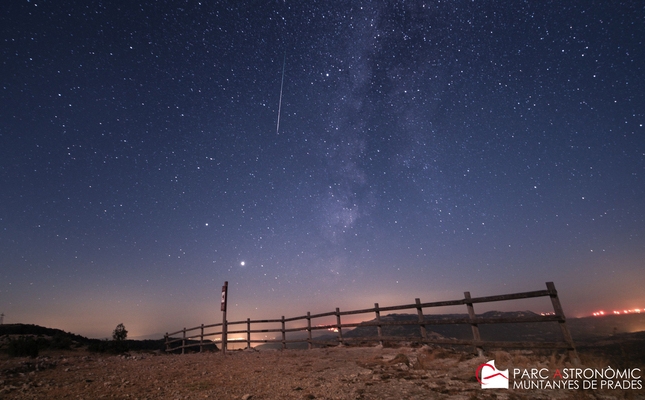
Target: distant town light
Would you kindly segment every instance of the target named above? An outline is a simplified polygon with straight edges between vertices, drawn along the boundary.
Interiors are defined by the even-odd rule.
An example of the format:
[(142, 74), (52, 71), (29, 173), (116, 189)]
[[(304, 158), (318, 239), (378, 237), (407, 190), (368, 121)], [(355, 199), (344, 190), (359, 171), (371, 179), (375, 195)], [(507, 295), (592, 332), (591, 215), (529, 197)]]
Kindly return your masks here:
[[(645, 312), (645, 309), (637, 308), (635, 309), (619, 310), (615, 310), (611, 313), (614, 315), (622, 315), (638, 313)], [(592, 313), (592, 316), (603, 316), (606, 314), (605, 312), (601, 310), (602, 311), (597, 311)]]

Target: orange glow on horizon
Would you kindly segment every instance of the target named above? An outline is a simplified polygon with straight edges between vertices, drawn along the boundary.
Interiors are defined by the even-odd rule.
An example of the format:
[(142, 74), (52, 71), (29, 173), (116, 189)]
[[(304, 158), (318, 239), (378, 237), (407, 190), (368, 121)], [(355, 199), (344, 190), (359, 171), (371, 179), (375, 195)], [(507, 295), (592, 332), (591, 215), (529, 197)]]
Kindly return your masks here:
[[(619, 311), (621, 310), (615, 310), (611, 313), (614, 315), (639, 314), (645, 310), (645, 309), (635, 308), (637, 309), (631, 309), (625, 310)], [(592, 313), (593, 316), (604, 316), (605, 312), (601, 310), (602, 311), (597, 311)]]

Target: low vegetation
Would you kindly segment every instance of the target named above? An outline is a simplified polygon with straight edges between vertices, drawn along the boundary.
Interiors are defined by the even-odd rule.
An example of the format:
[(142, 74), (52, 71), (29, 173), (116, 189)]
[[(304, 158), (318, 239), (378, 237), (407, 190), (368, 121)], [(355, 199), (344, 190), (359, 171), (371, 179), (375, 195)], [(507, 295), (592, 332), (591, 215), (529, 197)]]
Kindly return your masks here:
[(112, 340), (91, 339), (57, 329), (27, 324), (0, 325), (0, 354), (4, 354), (10, 357), (37, 357), (44, 352), (59, 351), (74, 351), (84, 349), (93, 353), (122, 354), (132, 351), (163, 351), (165, 347), (164, 340), (128, 340), (126, 327), (120, 324), (114, 330)]

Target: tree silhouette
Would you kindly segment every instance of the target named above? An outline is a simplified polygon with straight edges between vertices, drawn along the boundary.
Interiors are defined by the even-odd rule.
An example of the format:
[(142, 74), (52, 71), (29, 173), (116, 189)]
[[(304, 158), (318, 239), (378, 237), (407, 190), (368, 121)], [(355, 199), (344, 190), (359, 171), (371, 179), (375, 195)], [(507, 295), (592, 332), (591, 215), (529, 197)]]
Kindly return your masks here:
[(124, 323), (119, 323), (113, 332), (113, 340), (118, 342), (123, 341), (127, 338), (127, 333), (128, 333), (123, 324)]

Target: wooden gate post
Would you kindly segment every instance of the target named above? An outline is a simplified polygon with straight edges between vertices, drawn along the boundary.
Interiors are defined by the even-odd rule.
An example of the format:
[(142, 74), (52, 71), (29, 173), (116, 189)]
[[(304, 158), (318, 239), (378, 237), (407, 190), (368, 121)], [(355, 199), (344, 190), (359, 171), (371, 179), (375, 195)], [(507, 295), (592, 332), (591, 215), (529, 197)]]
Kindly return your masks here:
[(250, 318), (247, 318), (247, 349), (251, 349), (251, 330), (250, 325), (251, 327)]
[(572, 362), (576, 366), (580, 364), (580, 360), (579, 360), (571, 334), (566, 324), (566, 318), (562, 307), (560, 302), (553, 282), (546, 282), (547, 289), (554, 309), (555, 315), (559, 317), (558, 321), (564, 340), (568, 346), (569, 356)]
[(204, 328), (204, 324), (201, 324), (201, 328), (200, 343), (200, 353), (203, 352), (203, 346)]
[[(480, 332), (479, 331), (478, 326), (475, 322), (476, 314), (475, 316), (474, 308), (472, 303), (468, 302), (471, 298), (470, 292), (464, 292), (464, 294), (468, 311), (473, 337), (474, 342), (481, 342)], [(475, 350), (478, 356), (483, 356), (483, 348), (479, 345), (475, 344)]]
[(424, 317), (421, 305), (420, 300), (419, 298), (415, 298), (415, 303), (417, 307), (417, 311), (418, 317), (421, 333), (422, 338), (424, 341), (427, 340), (427, 334), (426, 327), (424, 323)]
[(180, 354), (184, 354), (185, 352), (186, 333), (186, 328), (184, 326), (183, 330), (182, 347), (182, 353)]
[(222, 316), (222, 336), (221, 340), (222, 350), (222, 355), (226, 356), (227, 344), (227, 316), (226, 318), (227, 303), (228, 281), (227, 280), (222, 288), (221, 306)]
[(285, 318), (286, 317), (282, 316), (281, 321), (281, 325), (282, 343), (282, 348), (283, 350), (286, 349), (286, 341), (285, 322)]
[(338, 335), (339, 345), (342, 346), (344, 345), (342, 333), (341, 318), (339, 308), (336, 308), (337, 325)]
[(374, 307), (375, 305), (375, 310), (377, 326), (377, 333), (379, 341), (379, 345), (383, 347), (382, 331), (382, 327), (380, 324), (380, 317), (379, 304), (375, 302)]
[(312, 337), (311, 320), (311, 316), (309, 311), (308, 310), (306, 319), (307, 319), (308, 342), (308, 349), (311, 350), (312, 348)]

